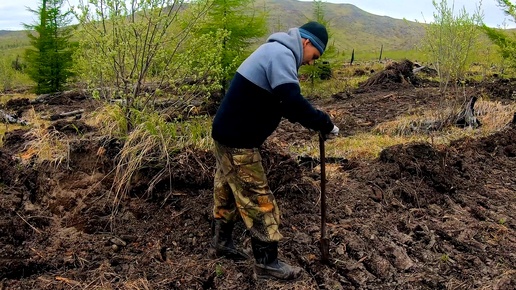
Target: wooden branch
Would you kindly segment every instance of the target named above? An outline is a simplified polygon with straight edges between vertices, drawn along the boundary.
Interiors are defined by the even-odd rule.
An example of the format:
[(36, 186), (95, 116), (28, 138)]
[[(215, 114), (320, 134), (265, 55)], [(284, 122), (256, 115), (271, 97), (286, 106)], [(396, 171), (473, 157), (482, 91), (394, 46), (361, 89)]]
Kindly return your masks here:
[(64, 118), (71, 116), (79, 117), (83, 112), (84, 114), (84, 109), (80, 109), (78, 110), (73, 111), (57, 114), (55, 114), (50, 116), (50, 120), (56, 120)]

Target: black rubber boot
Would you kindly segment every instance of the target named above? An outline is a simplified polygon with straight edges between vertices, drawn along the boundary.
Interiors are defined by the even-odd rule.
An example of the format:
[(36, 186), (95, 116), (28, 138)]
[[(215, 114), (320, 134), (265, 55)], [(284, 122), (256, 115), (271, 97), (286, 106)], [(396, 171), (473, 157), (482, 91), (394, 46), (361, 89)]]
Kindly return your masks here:
[(212, 247), (215, 251), (215, 256), (220, 257), (226, 257), (226, 258), (238, 261), (241, 260), (246, 260), (250, 258), (246, 253), (242, 251), (237, 249), (234, 245), (232, 237), (233, 227), (234, 229), (234, 223), (230, 222), (226, 222), (220, 219), (214, 219), (212, 223), (212, 234), (213, 238), (212, 243)]
[(253, 252), (256, 262), (254, 266), (254, 270), (255, 278), (260, 279), (268, 279), (273, 278), (281, 280), (293, 280), (299, 278), (302, 273), (302, 268), (290, 265), (278, 260), (277, 256), (278, 254), (278, 242), (263, 242), (257, 239), (253, 238), (251, 240)]

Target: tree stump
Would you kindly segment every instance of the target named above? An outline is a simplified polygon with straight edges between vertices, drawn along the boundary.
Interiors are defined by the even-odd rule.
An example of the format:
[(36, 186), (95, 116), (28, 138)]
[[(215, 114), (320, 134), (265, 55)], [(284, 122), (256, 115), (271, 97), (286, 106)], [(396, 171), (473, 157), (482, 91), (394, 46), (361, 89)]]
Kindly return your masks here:
[(455, 124), (459, 127), (463, 128), (467, 127), (476, 128), (480, 127), (481, 125), (480, 121), (475, 117), (474, 108), (474, 106), (478, 98), (474, 95), (463, 107), (462, 111), (458, 114)]

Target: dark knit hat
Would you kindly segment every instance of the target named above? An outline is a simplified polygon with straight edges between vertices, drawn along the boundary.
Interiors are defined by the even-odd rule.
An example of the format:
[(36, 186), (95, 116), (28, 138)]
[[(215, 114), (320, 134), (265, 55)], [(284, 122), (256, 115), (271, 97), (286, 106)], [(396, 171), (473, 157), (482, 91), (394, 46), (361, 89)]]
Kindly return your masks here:
[(298, 28), (302, 38), (309, 39), (312, 44), (318, 49), (321, 55), (322, 55), (326, 47), (328, 40), (328, 34), (325, 26), (315, 21), (311, 21)]

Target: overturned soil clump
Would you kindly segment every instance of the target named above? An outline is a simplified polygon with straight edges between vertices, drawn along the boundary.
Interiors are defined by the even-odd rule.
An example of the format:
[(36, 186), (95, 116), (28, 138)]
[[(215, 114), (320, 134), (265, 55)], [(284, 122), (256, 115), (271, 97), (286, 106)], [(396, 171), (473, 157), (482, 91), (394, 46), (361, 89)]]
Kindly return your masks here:
[(395, 89), (401, 86), (405, 86), (416, 85), (419, 83), (419, 79), (414, 75), (413, 71), (414, 67), (414, 63), (408, 60), (404, 60), (400, 62), (394, 62), (390, 63), (386, 66), (384, 70), (375, 73), (366, 81), (359, 86), (360, 91), (364, 91), (381, 88), (382, 89)]
[[(152, 166), (141, 168), (135, 176), (127, 193), (118, 196), (113, 185), (122, 140), (106, 138), (80, 120), (60, 120), (51, 127), (71, 138), (68, 160), (59, 164), (39, 163), (23, 158), (28, 136), (24, 130), (9, 132), (4, 138), (4, 147), (0, 151), (0, 289), (516, 289), (516, 175), (516, 129), (510, 125), (492, 135), (477, 139), (466, 138), (452, 142), (449, 146), (436, 146), (429, 143), (410, 143), (385, 148), (376, 160), (349, 160), (329, 157), (327, 167), (328, 237), (330, 241), (330, 262), (324, 265), (320, 260), (320, 176), (318, 159), (295, 156), (287, 150), (288, 146), (313, 146), (318, 138), (315, 133), (285, 121), (261, 149), (263, 164), (282, 213), (281, 233), (286, 237), (280, 242), (280, 259), (304, 269), (302, 277), (293, 282), (255, 281), (252, 277), (252, 260), (240, 262), (210, 256), (208, 250), (211, 242), (212, 188), (215, 161), (211, 152), (191, 149), (171, 154), (169, 167), (159, 160)], [(405, 87), (394, 91), (358, 92), (328, 101), (317, 102), (317, 106), (331, 113), (345, 136), (368, 131), (376, 124), (393, 119), (416, 108), (433, 108), (437, 107), (436, 88)], [(235, 244), (250, 252), (250, 236), (240, 221), (234, 231)], [(51, 105), (40, 108), (46, 113)]]

